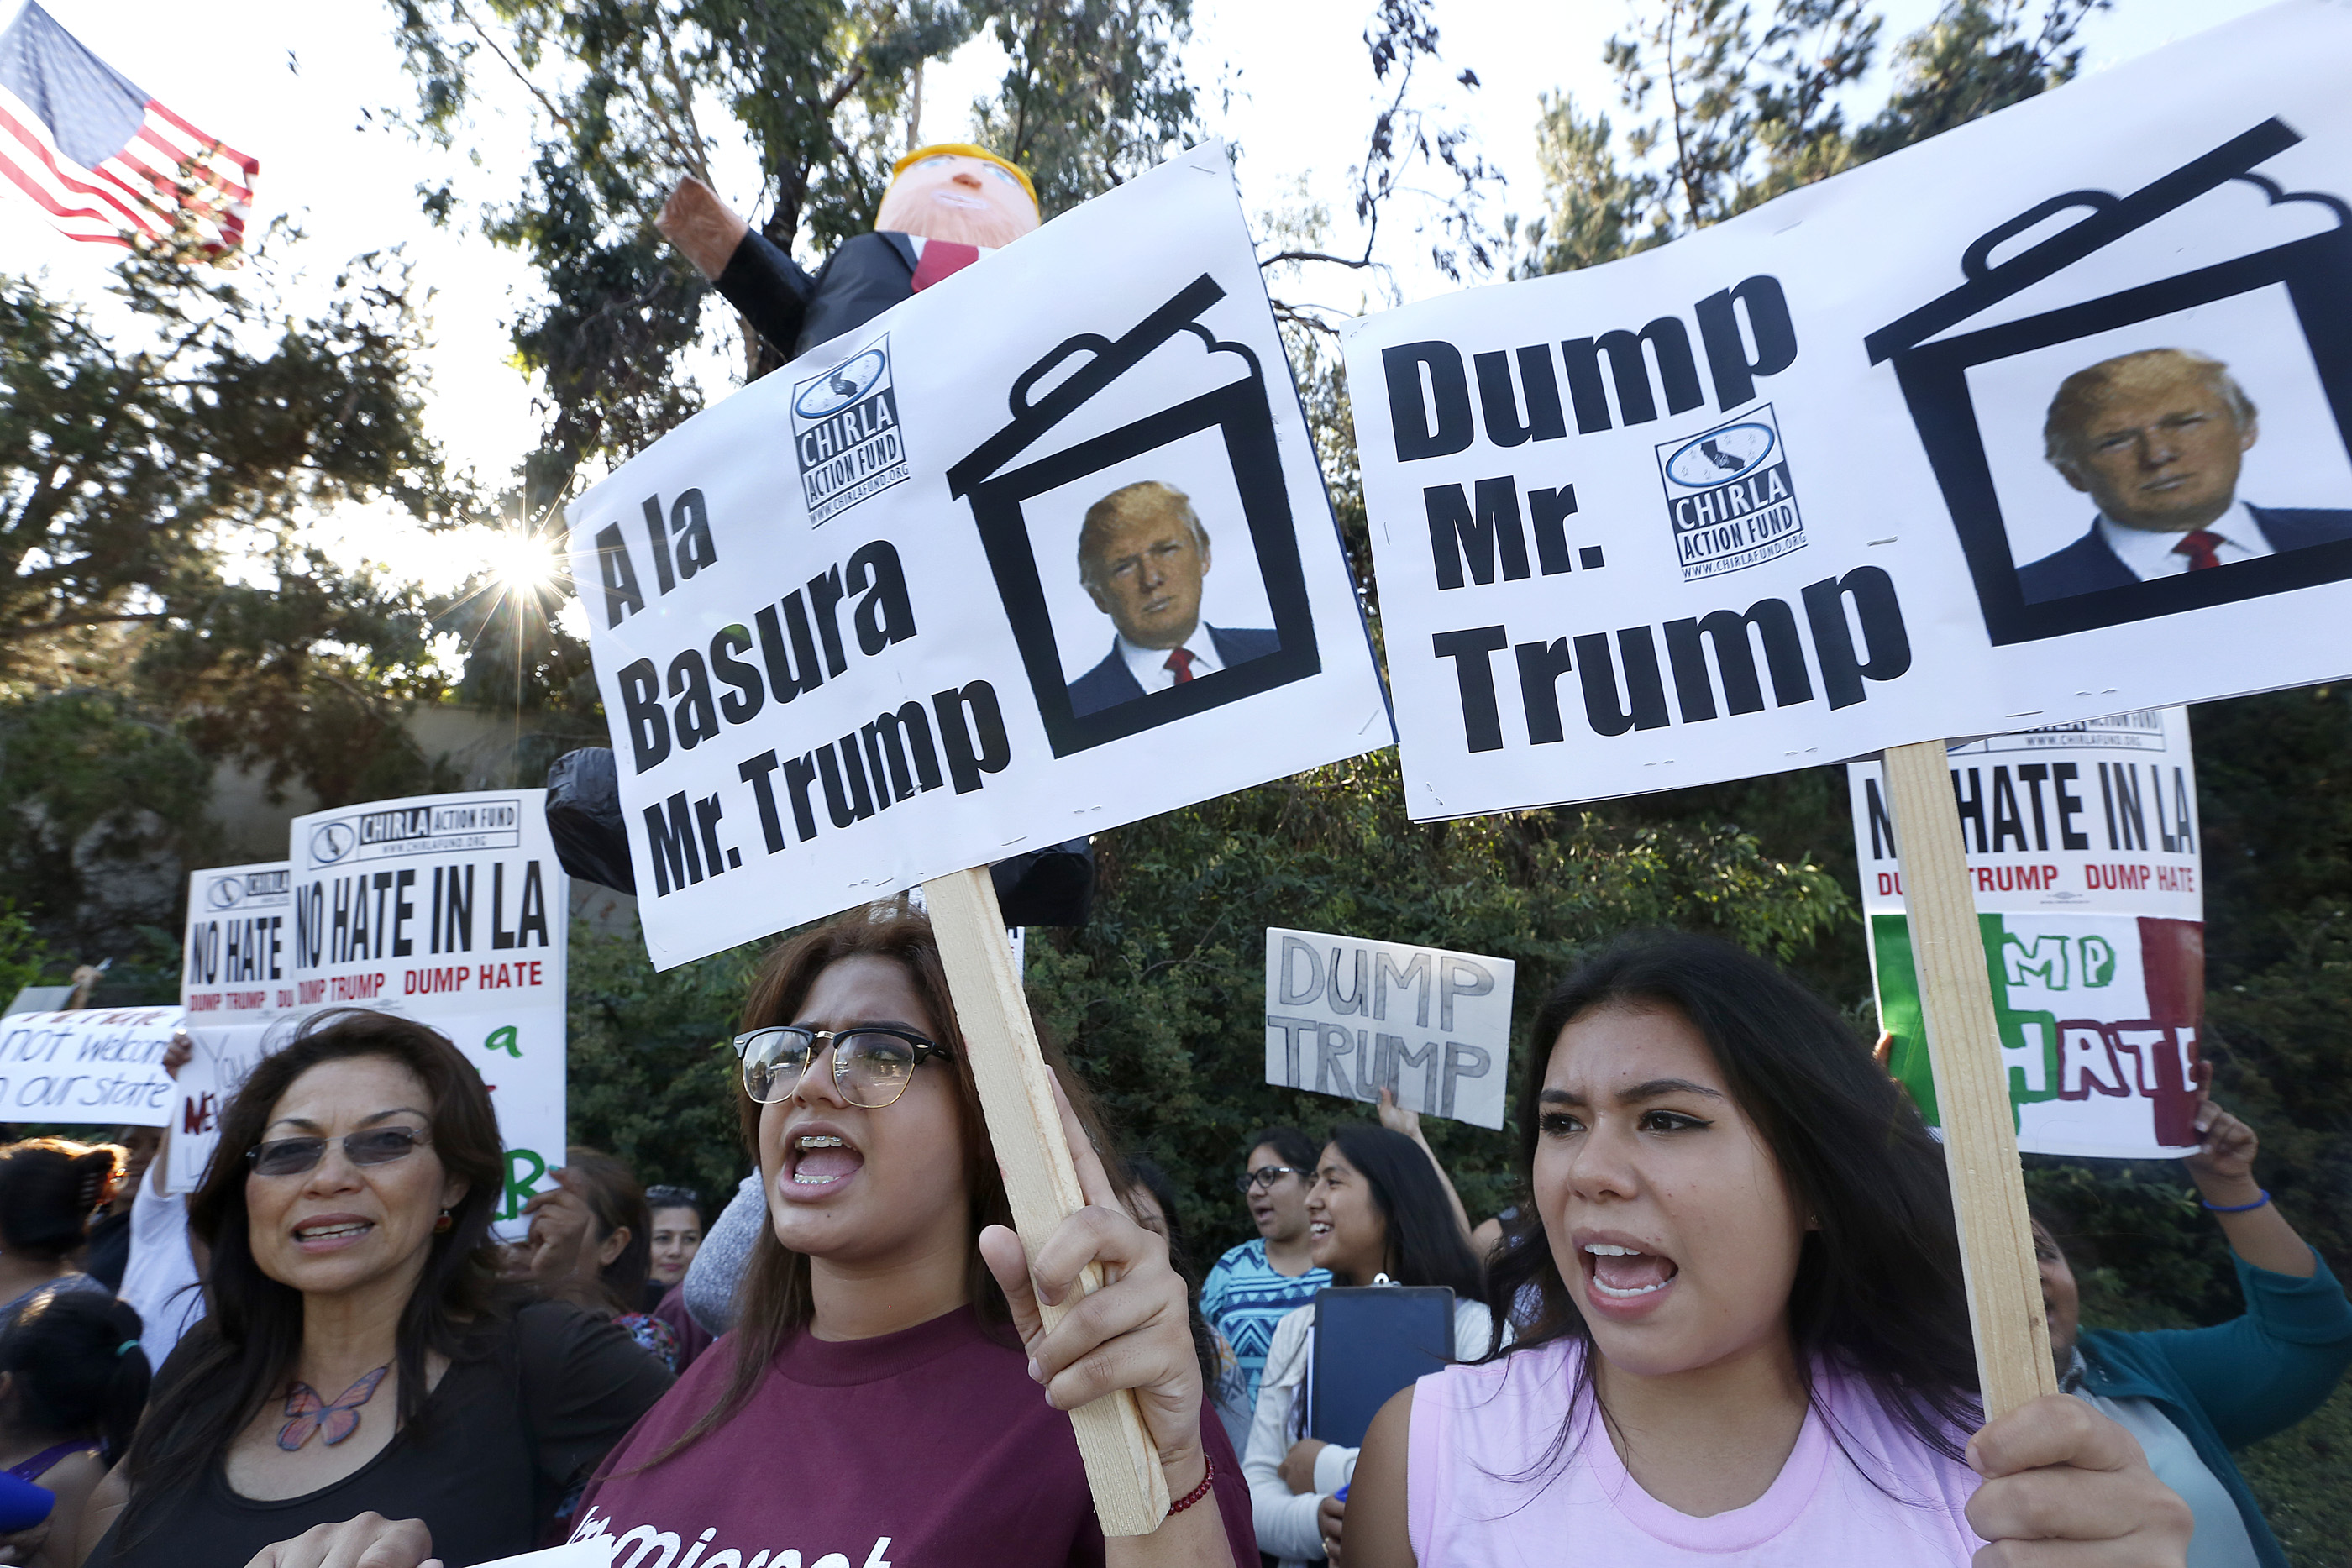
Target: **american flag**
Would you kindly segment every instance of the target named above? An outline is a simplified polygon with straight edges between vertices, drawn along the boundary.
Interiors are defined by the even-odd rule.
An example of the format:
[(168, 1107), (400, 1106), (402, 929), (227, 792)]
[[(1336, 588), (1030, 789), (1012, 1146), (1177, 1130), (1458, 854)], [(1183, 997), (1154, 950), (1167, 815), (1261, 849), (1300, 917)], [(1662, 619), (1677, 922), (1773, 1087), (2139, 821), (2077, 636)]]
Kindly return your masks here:
[(76, 240), (129, 247), (184, 260), (222, 258), (236, 249), (243, 238), (258, 161), (232, 150), (147, 95), (76, 39), (38, 5), (28, 2), (0, 36), (0, 175), (44, 210), (56, 228)]

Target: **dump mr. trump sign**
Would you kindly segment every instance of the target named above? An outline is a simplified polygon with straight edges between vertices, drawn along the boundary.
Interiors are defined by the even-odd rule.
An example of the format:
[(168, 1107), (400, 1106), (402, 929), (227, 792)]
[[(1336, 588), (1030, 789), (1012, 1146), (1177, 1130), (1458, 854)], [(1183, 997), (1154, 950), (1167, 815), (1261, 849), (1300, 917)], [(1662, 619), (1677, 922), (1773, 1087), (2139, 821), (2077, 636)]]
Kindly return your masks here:
[(1853, 757), (1928, 738), (1999, 733), (2336, 677), (2352, 663), (2340, 630), (2352, 611), (2352, 7), (2296, 0), (1811, 186), (1660, 249), (1591, 270), (1454, 294), (1358, 322), (1347, 350), (1412, 813), (1426, 819), (1698, 784)]

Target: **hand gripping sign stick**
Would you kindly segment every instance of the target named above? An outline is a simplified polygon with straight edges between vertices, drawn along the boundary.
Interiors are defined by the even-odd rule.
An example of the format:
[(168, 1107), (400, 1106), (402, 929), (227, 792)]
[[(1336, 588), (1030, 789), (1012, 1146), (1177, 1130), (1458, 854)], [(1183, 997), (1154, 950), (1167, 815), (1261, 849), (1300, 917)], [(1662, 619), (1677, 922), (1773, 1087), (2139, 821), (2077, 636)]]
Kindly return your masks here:
[(2036, 1397), (2058, 1392), (2042, 1301), (2008, 1088), (1969, 873), (1952, 799), (1945, 743), (1931, 741), (1886, 747), (1885, 764), (1939, 1119), (1942, 1125), (1986, 1417), (1991, 1420)]
[[(991, 874), (983, 866), (927, 881), (925, 898), (1018, 1235), (1033, 1260), (1062, 1220), (1087, 1205), (1076, 1168), (1013, 959)], [(1133, 1390), (1122, 1389), (1069, 1412), (1101, 1527), (1106, 1537), (1150, 1535), (1166, 1520), (1171, 1500), (1158, 1452), (1144, 1426)], [(1039, 1311), (1049, 1331), (1070, 1308), (1039, 1301)], [(1099, 1268), (1090, 1264), (1081, 1277), (1088, 1293), (1103, 1283)]]

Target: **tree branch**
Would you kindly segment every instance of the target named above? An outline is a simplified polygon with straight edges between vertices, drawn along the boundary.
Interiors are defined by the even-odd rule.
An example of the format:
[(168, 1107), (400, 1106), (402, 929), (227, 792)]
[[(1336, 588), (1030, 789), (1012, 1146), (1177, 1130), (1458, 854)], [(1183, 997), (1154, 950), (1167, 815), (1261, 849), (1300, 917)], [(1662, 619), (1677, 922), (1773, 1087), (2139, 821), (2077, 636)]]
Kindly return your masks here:
[(520, 83), (536, 99), (556, 125), (569, 135), (574, 131), (571, 120), (529, 77), (492, 36), (476, 20), (461, 0), (451, 0), (454, 13), (469, 26), (493, 52)]

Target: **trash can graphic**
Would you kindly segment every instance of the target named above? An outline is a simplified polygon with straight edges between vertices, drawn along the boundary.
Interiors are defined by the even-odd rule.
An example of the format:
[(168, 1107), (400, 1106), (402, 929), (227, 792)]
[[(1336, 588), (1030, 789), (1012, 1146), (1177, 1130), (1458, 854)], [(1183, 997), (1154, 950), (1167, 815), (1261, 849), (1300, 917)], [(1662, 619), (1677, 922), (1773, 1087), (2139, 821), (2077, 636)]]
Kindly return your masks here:
[[(2050, 197), (1977, 238), (1959, 258), (1965, 283), (1866, 337), (1872, 364), (1890, 361), (1960, 541), (1991, 643), (2020, 643), (2352, 579), (2352, 537), (2326, 536), (2215, 570), (2185, 570), (2032, 601), (2021, 584), (2011, 517), (2006, 517), (1969, 372), (2005, 361), (2272, 290), (2284, 291), (2278, 329), (2262, 341), (2179, 346), (2251, 364), (2294, 362), (2297, 375), (2315, 382), (2336, 444), (2352, 455), (2352, 207), (2333, 194), (2287, 190), (2255, 168), (2301, 141), (2299, 133), (2273, 117), (2126, 195), (2084, 189)], [(2222, 261), (1970, 330), (1954, 330), (2028, 289), (2092, 258), (2153, 223), (2234, 181), (2255, 188), (2272, 210), (2291, 209), (2325, 222), (2319, 231)], [(1997, 265), (1994, 250), (2074, 208), (2089, 214)], [(2352, 513), (2297, 512), (2296, 517), (2340, 517), (2352, 528)], [(2090, 524), (2097, 510), (2085, 504), (2080, 523)]]
[[(1220, 339), (1200, 319), (1226, 292), (1204, 273), (1116, 339), (1087, 332), (1068, 338), (1015, 378), (1008, 394), (1011, 421), (948, 470), (950, 495), (969, 502), (1055, 756), (1066, 756), (1317, 674), (1322, 668), (1265, 375), (1256, 355), (1247, 345)], [(1138, 461), (1179, 449), (1213, 452), (1219, 494), (1236, 494), (1247, 539), (1230, 528), (1212, 530), (1219, 560), (1245, 549), (1270, 613), (1271, 630), (1254, 629), (1249, 648), (1213, 673), (1087, 712), (1076, 705), (1034, 541), (1035, 513), (1045, 497), (1086, 494), (1092, 476), (1137, 472)], [(1108, 415), (1116, 425), (1089, 434)]]

